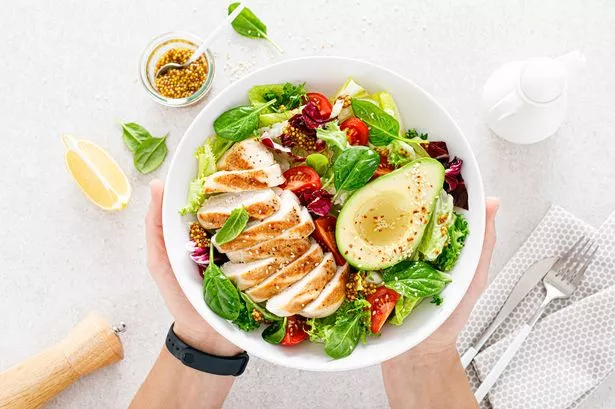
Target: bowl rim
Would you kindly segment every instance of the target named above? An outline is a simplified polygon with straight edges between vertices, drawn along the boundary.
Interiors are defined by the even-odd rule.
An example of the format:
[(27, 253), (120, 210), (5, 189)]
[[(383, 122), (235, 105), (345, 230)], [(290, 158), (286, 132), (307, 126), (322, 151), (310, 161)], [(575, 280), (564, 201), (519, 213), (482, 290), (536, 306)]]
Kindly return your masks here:
[[(385, 72), (391, 75), (415, 88), (434, 104), (449, 121), (461, 137), (460, 141), (472, 158), (463, 157), (466, 161), (476, 167), (476, 179), (472, 182), (478, 184), (479, 197), (475, 199), (483, 211), (479, 214), (479, 218), (474, 224), (473, 228), (479, 232), (479, 241), (476, 246), (481, 249), (484, 243), (484, 232), (486, 221), (484, 185), (478, 162), (467, 138), (457, 123), (446, 109), (430, 94), (424, 89), (402, 75), (380, 65), (364, 60), (346, 57), (334, 56), (309, 56), (283, 60), (266, 66), (254, 71), (229, 85), (217, 95), (198, 113), (184, 133), (178, 145), (171, 161), (165, 182), (165, 192), (169, 191), (170, 181), (169, 177), (179, 158), (178, 154), (187, 142), (185, 136), (190, 133), (211, 105), (215, 105), (220, 100), (224, 98), (229, 87), (234, 86), (240, 86), (250, 78), (270, 69), (282, 65), (300, 63), (317, 60), (343, 61), (366, 66)], [(471, 271), (471, 278), (463, 283), (463, 288), (459, 287), (459, 293), (463, 294), (453, 302), (443, 305), (445, 311), (441, 311), (431, 322), (429, 328), (416, 338), (416, 342), (412, 345), (406, 345), (401, 343), (397, 346), (388, 348), (386, 352), (378, 354), (371, 358), (362, 360), (352, 360), (352, 355), (344, 359), (334, 361), (337, 365), (323, 366), (309, 366), (296, 364), (294, 360), (289, 358), (283, 354), (273, 356), (260, 350), (248, 350), (243, 340), (224, 335), (229, 331), (220, 320), (209, 320), (195, 308), (205, 321), (217, 332), (230, 342), (254, 356), (272, 363), (289, 368), (321, 372), (338, 372), (363, 368), (382, 363), (412, 349), (434, 333), (449, 318), (465, 297), (474, 278), (480, 259), (480, 254), (467, 266)], [(163, 198), (162, 221), (163, 226), (167, 224), (171, 215), (177, 215), (177, 209), (168, 209), (168, 195), (164, 194)], [(183, 278), (172, 270), (185, 295)], [(165, 244), (173, 239), (163, 230)]]

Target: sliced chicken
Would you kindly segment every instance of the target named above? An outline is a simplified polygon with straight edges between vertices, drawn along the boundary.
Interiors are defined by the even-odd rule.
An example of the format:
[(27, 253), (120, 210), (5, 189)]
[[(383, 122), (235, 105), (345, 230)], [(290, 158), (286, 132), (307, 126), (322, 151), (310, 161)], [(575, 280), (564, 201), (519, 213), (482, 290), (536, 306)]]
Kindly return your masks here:
[(307, 208), (301, 206), (299, 217), (299, 223), (292, 227), (284, 231), (280, 236), (281, 238), (290, 239), (299, 239), (308, 237), (315, 229), (314, 222)]
[(283, 191), (280, 197), (281, 201), (281, 205), (277, 212), (266, 219), (250, 223), (246, 227), (236, 238), (226, 243), (220, 245), (216, 244), (216, 234), (212, 239), (218, 251), (225, 253), (251, 247), (265, 241), (270, 240), (276, 237), (286, 230), (297, 226), (300, 222), (300, 209), (298, 201), (295, 195), (289, 191)]
[(313, 243), (311, 247), (300, 257), (277, 272), (267, 278), (263, 281), (247, 290), (246, 293), (256, 302), (262, 302), (272, 297), (281, 292), (288, 287), (298, 281), (320, 264), (324, 256), (322, 249), (319, 244)]
[(299, 312), (318, 297), (321, 292), (336, 273), (336, 265), (332, 253), (326, 253), (320, 264), (300, 280), (289, 287), (279, 294), (269, 299), (266, 305), (267, 310), (279, 316), (290, 316)]
[(235, 263), (244, 262), (245, 263), (270, 257), (275, 257), (287, 259), (295, 259), (307, 251), (310, 246), (310, 241), (304, 238), (300, 239), (288, 239), (281, 237), (277, 237), (252, 247), (231, 252), (226, 254), (230, 261)]
[(254, 139), (248, 139), (235, 144), (221, 157), (217, 163), (217, 169), (223, 171), (245, 170), (250, 169), (264, 168), (275, 164), (274, 156), (261, 142)]
[(207, 177), (204, 184), (204, 192), (208, 194), (215, 193), (234, 192), (259, 190), (280, 185), (284, 182), (280, 165), (276, 164), (260, 169), (228, 171), (219, 171)]
[(287, 260), (272, 257), (248, 263), (237, 263), (227, 262), (222, 265), (221, 269), (226, 276), (235, 283), (239, 290), (245, 290), (261, 282), (271, 275), (278, 271), (280, 267), (289, 262), (289, 260)]
[(345, 291), (350, 269), (347, 263), (338, 268), (336, 273), (332, 279), (327, 284), (318, 297), (304, 308), (299, 314), (308, 318), (321, 318), (334, 314), (345, 299)]
[(199, 222), (206, 229), (216, 229), (222, 227), (224, 223), (228, 218), (232, 210), (241, 206), (245, 208), (252, 219), (262, 220), (274, 214), (280, 208), (280, 199), (276, 193), (271, 189), (265, 189), (257, 191), (248, 191), (232, 193), (225, 193), (213, 196), (207, 199), (203, 204), (197, 215)]

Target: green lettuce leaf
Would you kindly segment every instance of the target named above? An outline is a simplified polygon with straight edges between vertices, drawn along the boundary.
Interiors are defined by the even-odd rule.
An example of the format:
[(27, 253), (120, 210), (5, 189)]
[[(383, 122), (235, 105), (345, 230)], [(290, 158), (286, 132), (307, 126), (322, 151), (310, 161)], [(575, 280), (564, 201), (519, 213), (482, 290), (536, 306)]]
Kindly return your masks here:
[(253, 317), (252, 312), (252, 308), (249, 307), (243, 297), (241, 297), (241, 303), (239, 315), (233, 322), (236, 325), (242, 330), (246, 332), (252, 331), (260, 327), (260, 323), (256, 321)]
[(394, 311), (391, 317), (388, 322), (394, 325), (402, 325), (403, 321), (420, 302), (423, 298), (410, 297), (402, 296), (397, 300)]
[(441, 255), (444, 247), (448, 240), (448, 228), (454, 223), (453, 206), (453, 197), (443, 190), (437, 200), (431, 218), (425, 232), (418, 250), (424, 260), (433, 261)]
[(336, 155), (337, 155), (350, 147), (350, 146), (347, 140), (347, 136), (346, 132), (341, 130), (338, 124), (334, 122), (329, 122), (325, 128), (317, 128), (317, 138), (322, 140), (326, 143), (328, 148)]
[(441, 254), (433, 263), (434, 266), (440, 270), (447, 272), (453, 269), (460, 255), (465, 243), (466, 239), (469, 234), (468, 224), (467, 221), (463, 215), (456, 213), (454, 215), (454, 221), (448, 229), (448, 238)]

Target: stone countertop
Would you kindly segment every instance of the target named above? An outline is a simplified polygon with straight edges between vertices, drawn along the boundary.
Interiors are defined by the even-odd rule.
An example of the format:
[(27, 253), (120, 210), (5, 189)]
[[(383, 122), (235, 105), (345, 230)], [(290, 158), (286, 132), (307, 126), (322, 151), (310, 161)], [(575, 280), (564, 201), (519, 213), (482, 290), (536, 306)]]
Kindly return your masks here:
[[(141, 0), (55, 1), (25, 0), (4, 5), (0, 18), (2, 30), (0, 76), (0, 109), (3, 131), (0, 161), (2, 168), (0, 287), (0, 368), (8, 367), (55, 342), (91, 310), (97, 309), (113, 321), (126, 321), (129, 330), (123, 337), (127, 358), (80, 381), (52, 402), (50, 408), (125, 408), (155, 359), (171, 319), (145, 267), (144, 218), (148, 202), (148, 181), (166, 176), (170, 159), (154, 174), (142, 176), (133, 169), (131, 156), (122, 143), (119, 121), (137, 121), (158, 135), (170, 132), (168, 143), (171, 155), (192, 119), (207, 102), (185, 109), (166, 109), (149, 99), (138, 80), (138, 62), (145, 45), (155, 36), (167, 31), (186, 30), (205, 36), (225, 15), (220, 2), (187, 0), (180, 3)], [(268, 25), (270, 34), (287, 52), (281, 56), (267, 42), (243, 38), (228, 30), (213, 46), (217, 59), (217, 77), (210, 99), (235, 80), (260, 67), (287, 58), (311, 55), (340, 55), (370, 60), (400, 73), (420, 84), (446, 107), (464, 131), (476, 152), (484, 177), (486, 192), (503, 200), (498, 222), (499, 239), (492, 274), (498, 271), (554, 202), (597, 226), (615, 207), (613, 180), (615, 172), (615, 78), (615, 5), (608, 0), (478, 1), (302, 1), (271, 2), (252, 0), (249, 4)], [(571, 82), (569, 115), (557, 135), (533, 146), (515, 146), (492, 135), (480, 119), (478, 105), (481, 88), (488, 75), (503, 62), (535, 56), (557, 56), (575, 48), (584, 52), (589, 63), (582, 77)], [(238, 380), (224, 407), (242, 408), (259, 401), (259, 407), (328, 408), (352, 407), (383, 408), (387, 405), (378, 367), (340, 374), (315, 374), (278, 367), (254, 358), (245, 375)], [(121, 213), (104, 213), (87, 201), (65, 171), (60, 135), (66, 133), (89, 139), (106, 148), (128, 174), (133, 190), (131, 204)], [(615, 401), (615, 376), (610, 377), (588, 400), (583, 408), (606, 409)]]

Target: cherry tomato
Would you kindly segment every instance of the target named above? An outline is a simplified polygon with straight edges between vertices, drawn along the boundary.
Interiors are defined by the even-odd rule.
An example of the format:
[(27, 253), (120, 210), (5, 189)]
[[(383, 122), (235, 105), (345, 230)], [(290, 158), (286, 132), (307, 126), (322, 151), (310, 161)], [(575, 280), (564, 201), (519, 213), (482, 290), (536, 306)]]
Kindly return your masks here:
[(397, 292), (382, 285), (381, 287), (377, 288), (375, 292), (366, 297), (367, 301), (371, 303), (371, 331), (374, 333), (379, 333), (382, 327), (395, 307), (395, 305), (400, 296)]
[(308, 99), (314, 103), (319, 109), (320, 114), (323, 119), (329, 118), (332, 111), (332, 106), (326, 96), (320, 93), (307, 93)]
[(315, 220), (315, 230), (312, 234), (313, 238), (322, 246), (332, 253), (338, 266), (344, 265), (346, 262), (344, 258), (339, 251), (336, 243), (335, 234), (336, 218), (333, 216), (327, 215), (329, 216), (321, 217)]
[(295, 315), (288, 318), (287, 323), (286, 332), (284, 337), (280, 343), (280, 345), (287, 346), (291, 346), (296, 345), (307, 339), (309, 337), (304, 327), (305, 323), (305, 318)]
[(283, 174), (285, 181), (280, 187), (291, 191), (295, 193), (299, 193), (305, 189), (320, 189), (322, 185), (321, 180), (317, 172), (311, 166), (298, 166), (289, 169)]
[(386, 154), (380, 153), (380, 162), (374, 174), (373, 178), (376, 178), (380, 176), (384, 175), (393, 171), (394, 169), (393, 165), (392, 165), (388, 162), (388, 158)]
[(353, 117), (344, 121), (340, 126), (340, 130), (346, 130), (348, 142), (352, 145), (362, 145), (367, 146), (368, 142), (369, 134), (369, 129), (365, 123), (361, 120), (355, 117)]

